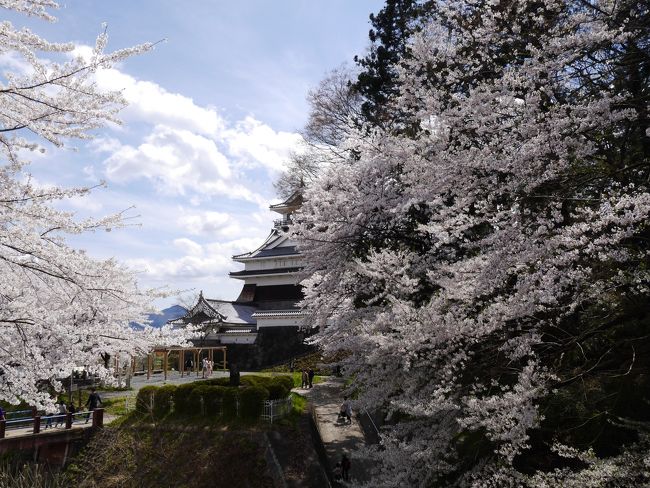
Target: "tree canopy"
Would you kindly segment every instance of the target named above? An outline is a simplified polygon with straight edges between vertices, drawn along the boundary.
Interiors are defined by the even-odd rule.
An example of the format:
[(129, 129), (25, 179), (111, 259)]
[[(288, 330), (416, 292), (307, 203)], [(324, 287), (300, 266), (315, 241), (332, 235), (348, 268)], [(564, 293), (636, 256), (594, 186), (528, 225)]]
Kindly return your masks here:
[(336, 145), (341, 149), (306, 192), (306, 201), (293, 229), (307, 262), (306, 305), (315, 323), (323, 326), (319, 339), (326, 351), (349, 350), (347, 372), (355, 377), (362, 406), (383, 409), (388, 415), (382, 448), (372, 454), (381, 460), (372, 486), (639, 486), (650, 481), (647, 465), (650, 389), (649, 297), (650, 135), (648, 116), (650, 64), (650, 13), (647, 5), (636, 1), (529, 0), (458, 0), (429, 2), (420, 28), (406, 31), (397, 44), (408, 50), (390, 70), (395, 73), (390, 126), (371, 118)]
[[(124, 224), (121, 214), (95, 219), (80, 220), (56, 206), (61, 200), (90, 193), (91, 188), (65, 188), (36, 184), (28, 173), (29, 153), (63, 146), (68, 140), (91, 138), (90, 131), (101, 128), (109, 121), (118, 122), (117, 113), (125, 104), (120, 94), (100, 91), (94, 83), (94, 73), (132, 55), (149, 50), (153, 45), (147, 44), (109, 53), (105, 52), (107, 33), (101, 33), (89, 57), (75, 54), (75, 45), (50, 43), (28, 30), (16, 28), (7, 20), (0, 23), (0, 54), (14, 58), (20, 71), (4, 73), (0, 85), (0, 253), (0, 399), (15, 403), (22, 401), (41, 407), (51, 402), (50, 392), (61, 387), (57, 380), (70, 375), (73, 367), (84, 366), (106, 378), (111, 373), (98, 362), (101, 355), (146, 353), (155, 344), (178, 343), (184, 340), (184, 331), (146, 329), (136, 332), (129, 325), (129, 321), (141, 319), (152, 307), (155, 291), (138, 289), (135, 275), (114, 259), (98, 260), (67, 244), (65, 236), (115, 228)], [(47, 0), (0, 0), (0, 7), (53, 21), (49, 9), (57, 7), (57, 3)]]

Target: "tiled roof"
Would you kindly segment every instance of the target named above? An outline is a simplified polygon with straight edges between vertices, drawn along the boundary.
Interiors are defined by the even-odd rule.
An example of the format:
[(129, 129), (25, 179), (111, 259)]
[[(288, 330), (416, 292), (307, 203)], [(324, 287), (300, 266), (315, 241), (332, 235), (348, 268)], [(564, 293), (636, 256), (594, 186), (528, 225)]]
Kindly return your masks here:
[(286, 268), (280, 268), (261, 270), (246, 270), (234, 272), (230, 272), (229, 275), (232, 277), (241, 277), (261, 275), (285, 274), (290, 273), (294, 273), (303, 269), (300, 267), (288, 267)]
[(246, 324), (255, 325), (256, 322), (252, 315), (257, 310), (255, 306), (241, 304), (233, 302), (222, 300), (206, 299), (209, 305), (221, 315), (223, 316), (223, 323), (234, 324)]
[(301, 253), (297, 250), (295, 246), (286, 246), (284, 247), (278, 247), (270, 249), (264, 249), (260, 251), (251, 257), (268, 257), (288, 255), (296, 255)]
[(252, 317), (270, 317), (291, 316), (300, 316), (305, 314), (300, 310), (269, 310), (267, 311), (257, 311), (253, 313)]

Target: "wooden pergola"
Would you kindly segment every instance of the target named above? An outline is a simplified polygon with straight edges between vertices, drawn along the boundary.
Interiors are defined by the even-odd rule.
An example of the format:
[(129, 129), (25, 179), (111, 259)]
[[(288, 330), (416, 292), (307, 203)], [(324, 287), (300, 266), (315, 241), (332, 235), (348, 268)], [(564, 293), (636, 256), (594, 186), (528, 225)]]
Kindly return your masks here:
[(166, 380), (167, 376), (169, 357), (172, 352), (178, 352), (179, 362), (179, 369), (182, 378), (186, 374), (185, 365), (185, 357), (188, 352), (192, 353), (193, 366), (191, 370), (186, 373), (189, 375), (195, 370), (197, 377), (201, 369), (200, 361), (203, 351), (207, 352), (207, 359), (214, 362), (214, 351), (221, 351), (223, 355), (222, 360), (222, 369), (226, 370), (227, 363), (226, 356), (226, 346), (202, 346), (200, 347), (179, 347), (157, 348), (152, 351), (147, 357), (147, 379), (150, 379), (154, 366), (154, 361), (157, 356), (162, 355), (163, 368), (164, 379)]

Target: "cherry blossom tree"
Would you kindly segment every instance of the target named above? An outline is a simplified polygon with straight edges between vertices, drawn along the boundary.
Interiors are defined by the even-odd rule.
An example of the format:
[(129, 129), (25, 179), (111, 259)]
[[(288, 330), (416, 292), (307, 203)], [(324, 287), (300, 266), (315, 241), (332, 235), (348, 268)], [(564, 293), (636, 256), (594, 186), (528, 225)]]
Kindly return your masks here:
[(322, 326), (319, 342), (328, 351), (348, 350), (346, 373), (355, 378), (360, 406), (387, 412), (381, 449), (368, 453), (380, 460), (372, 486), (640, 486), (650, 482), (649, 436), (650, 296), (649, 254), (650, 178), (650, 12), (643, 2), (599, 0), (453, 0), (428, 3), (430, 22), (408, 38), (409, 55), (400, 62), (395, 110), (401, 117), (390, 127), (366, 125), (340, 143), (341, 149), (354, 148), (354, 158), (343, 149), (306, 193), (306, 202), (292, 229), (306, 258), (306, 308), (315, 324)]
[[(0, 80), (0, 153), (3, 159), (0, 169), (0, 345), (0, 399), (14, 403), (24, 401), (41, 407), (51, 402), (50, 391), (62, 387), (56, 379), (69, 376), (73, 367), (84, 365), (105, 378), (111, 374), (99, 361), (100, 355), (127, 355), (147, 353), (153, 345), (183, 342), (185, 331), (146, 328), (137, 332), (128, 325), (131, 320), (141, 321), (145, 312), (150, 311), (156, 292), (138, 289), (134, 274), (115, 260), (97, 260), (66, 244), (66, 236), (121, 227), (124, 215), (115, 215), (96, 220), (81, 220), (56, 207), (59, 201), (89, 194), (91, 188), (65, 188), (37, 185), (28, 174), (28, 156), (31, 151), (57, 150), (72, 139), (88, 139), (91, 131), (102, 127), (108, 122), (119, 122), (116, 115), (125, 102), (118, 92), (101, 92), (93, 81), (94, 73), (132, 55), (152, 49), (148, 44), (109, 53), (105, 52), (107, 32), (100, 34), (90, 57), (75, 56), (74, 45), (50, 43), (28, 30), (17, 28), (5, 20), (0, 25), (0, 55), (10, 57), (23, 69), (18, 72), (5, 72)], [(55, 20), (48, 11), (58, 6), (50, 0), (0, 0), (0, 7), (51, 21)]]

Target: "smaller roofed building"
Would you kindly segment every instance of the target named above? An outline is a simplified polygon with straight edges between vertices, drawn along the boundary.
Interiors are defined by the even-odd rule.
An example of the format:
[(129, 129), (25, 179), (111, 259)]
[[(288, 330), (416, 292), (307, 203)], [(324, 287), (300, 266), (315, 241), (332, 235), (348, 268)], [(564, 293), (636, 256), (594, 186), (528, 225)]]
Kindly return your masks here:
[(305, 323), (305, 316), (297, 305), (303, 297), (302, 288), (299, 283), (302, 266), (302, 257), (295, 244), (286, 233), (293, 213), (303, 204), (301, 194), (295, 194), (283, 202), (269, 207), (283, 217), (274, 221), (274, 226), (264, 243), (253, 251), (233, 256), (233, 260), (244, 264), (244, 270), (231, 272), (229, 277), (243, 281), (243, 288), (235, 302), (205, 298), (201, 292), (196, 304), (182, 317), (172, 322), (179, 325), (190, 323), (199, 325), (203, 334), (192, 341), (197, 345), (228, 345), (228, 357), (240, 367), (256, 367), (278, 363), (310, 349), (304, 343), (304, 336), (310, 332)]

